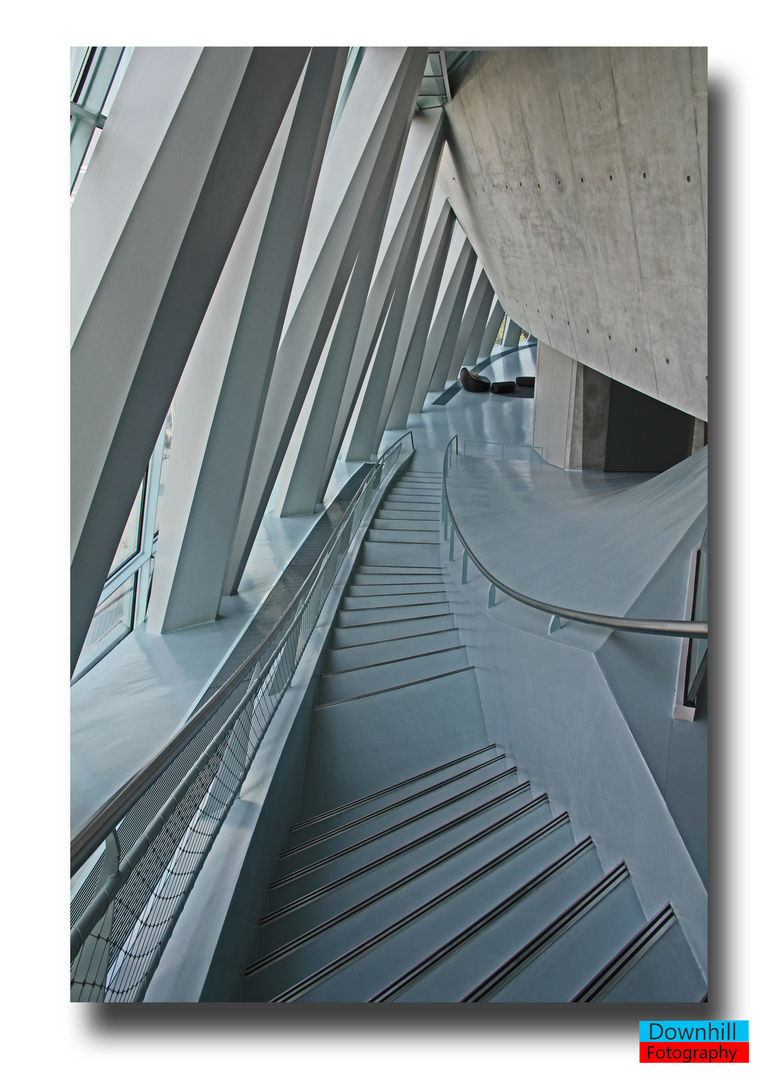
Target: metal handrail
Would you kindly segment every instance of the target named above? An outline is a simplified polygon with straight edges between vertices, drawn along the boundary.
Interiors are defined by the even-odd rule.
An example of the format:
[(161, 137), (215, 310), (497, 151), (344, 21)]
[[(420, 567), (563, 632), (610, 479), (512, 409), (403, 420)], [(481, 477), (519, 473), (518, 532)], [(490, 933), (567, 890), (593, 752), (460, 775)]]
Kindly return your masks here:
[(494, 576), (480, 561), (469, 546), (462, 532), (457, 525), (449, 499), (446, 479), (451, 447), (455, 442), (458, 457), (458, 433), (450, 441), (445, 452), (443, 466), (443, 485), (444, 499), (451, 525), (469, 559), (494, 588), (525, 605), (547, 613), (556, 618), (625, 631), (688, 638), (708, 638), (708, 623), (683, 620), (641, 619), (599, 614), (567, 608), (530, 597), (513, 589)]
[[(310, 573), (287, 609), (266, 637), (209, 699), (199, 706), (189, 719), (164, 746), (91, 816), (72, 838), (70, 848), (71, 874), (76, 873), (166, 768), (173, 762), (222, 703), (233, 688), (271, 647), (286, 625), (293, 620), (304, 596), (311, 588), (328, 550), (352, 513), (368, 482), (361, 485), (323, 548)], [(381, 454), (376, 465), (381, 465), (389, 454), (409, 436), (414, 450), (413, 433), (409, 430)]]

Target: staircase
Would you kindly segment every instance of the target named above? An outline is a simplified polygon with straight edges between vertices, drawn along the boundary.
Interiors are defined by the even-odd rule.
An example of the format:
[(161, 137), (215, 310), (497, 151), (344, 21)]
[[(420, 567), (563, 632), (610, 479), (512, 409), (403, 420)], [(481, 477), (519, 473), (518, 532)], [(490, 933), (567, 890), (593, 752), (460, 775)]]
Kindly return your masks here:
[(260, 924), (257, 953), (246, 964), (247, 1000), (286, 1002), (429, 1002), (700, 1001), (707, 988), (670, 906), (647, 920), (624, 863), (604, 871), (591, 838), (577, 842), (567, 813), (553, 814), (547, 794), (537, 792), (487, 737), (477, 685), (445, 591), (439, 541), (441, 476), (411, 468), (394, 483), (377, 510), (334, 623), (312, 720), (301, 811), (270, 886), (268, 908)]

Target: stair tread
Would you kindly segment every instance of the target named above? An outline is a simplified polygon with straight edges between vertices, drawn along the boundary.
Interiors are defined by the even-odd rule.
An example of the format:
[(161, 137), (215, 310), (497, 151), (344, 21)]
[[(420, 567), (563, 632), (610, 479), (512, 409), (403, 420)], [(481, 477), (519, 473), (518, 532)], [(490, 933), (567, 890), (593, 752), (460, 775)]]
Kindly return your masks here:
[(644, 916), (627, 873), (619, 866), (602, 880), (599, 893), (594, 892), (594, 899), (584, 906), (581, 897), (581, 911), (574, 920), (562, 918), (560, 922), (562, 929), (551, 936), (530, 950), (527, 962), (521, 956), (519, 968), (498, 985), (485, 988), (479, 996), (470, 996), (468, 1000), (488, 1000), (496, 1002), (533, 1002), (570, 1001), (578, 991), (583, 980), (596, 974), (610, 955), (624, 944), (644, 921)]
[(364, 667), (342, 672), (327, 673), (320, 679), (318, 704), (322, 705), (406, 685), (413, 681), (463, 669), (469, 666), (466, 650), (462, 644), (404, 658), (384, 661)]
[[(270, 994), (279, 981), (286, 990), (294, 982), (294, 974), (312, 966), (320, 966), (363, 942), (391, 917), (395, 918), (396, 905), (403, 903), (414, 909), (425, 900), (437, 897), (463, 875), (481, 867), (479, 844), (488, 837), (500, 842), (506, 826), (499, 816), (478, 833), (464, 835), (454, 847), (441, 849), (429, 863), (414, 862), (408, 873), (385, 884), (375, 893), (330, 916), (295, 939), (291, 939), (275, 950), (262, 956), (250, 969), (250, 973), (261, 972)], [(525, 815), (524, 824), (530, 819)]]

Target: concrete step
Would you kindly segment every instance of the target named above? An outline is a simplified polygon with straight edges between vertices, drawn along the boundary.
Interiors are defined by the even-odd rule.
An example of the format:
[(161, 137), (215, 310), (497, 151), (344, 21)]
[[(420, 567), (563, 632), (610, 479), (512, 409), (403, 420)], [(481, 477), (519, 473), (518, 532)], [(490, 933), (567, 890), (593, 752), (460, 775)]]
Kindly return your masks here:
[(375, 691), (388, 689), (420, 679), (468, 667), (469, 661), (466, 650), (463, 646), (447, 647), (398, 660), (383, 661), (374, 665), (345, 672), (325, 673), (320, 679), (318, 704), (324, 704), (352, 698)]
[(282, 862), (296, 862), (298, 858), (278, 860), (282, 876), (272, 883), (265, 923), (278, 922), (282, 928), (275, 931), (283, 942), (293, 932), (282, 929), (294, 915), (303, 930), (334, 910), (344, 910), (352, 897), (371, 896), (376, 888), (422, 866), (439, 852), (449, 852), (467, 839), (481, 833), (496, 821), (520, 838), (548, 819), (546, 802), (535, 804), (528, 782), (511, 786), (512, 776), (473, 784), (469, 791), (451, 793), (450, 800), (442, 796), (441, 803), (414, 813), (407, 820), (387, 825), (374, 821), (367, 828), (378, 830), (353, 841), (342, 834), (331, 839), (346, 846), (321, 856), (313, 849), (299, 853), (304, 864), (287, 872)]
[(353, 580), (360, 583), (368, 581), (369, 576), (381, 578), (385, 581), (390, 579), (404, 583), (414, 578), (422, 577), (431, 580), (443, 580), (444, 572), (440, 564), (435, 565), (429, 564), (405, 566), (393, 564), (376, 564), (372, 562), (360, 561), (354, 569)]
[(433, 498), (435, 497), (440, 498), (442, 490), (442, 485), (427, 484), (419, 483), (408, 484), (400, 483), (390, 490), (389, 497), (396, 497), (404, 495), (419, 496), (423, 496)]
[(697, 964), (674, 912), (669, 905), (646, 924), (574, 1000), (589, 1002), (700, 1002), (706, 992), (706, 982)]
[(443, 760), (443, 748), (448, 747), (448, 755), (456, 757), (488, 742), (474, 671), (468, 669), (346, 702), (318, 707), (314, 710), (306, 760), (301, 816), (307, 817), (376, 791), (401, 779), (435, 766)]
[(405, 582), (395, 582), (391, 583), (383, 582), (369, 584), (364, 581), (357, 582), (357, 579), (352, 579), (345, 592), (345, 597), (381, 597), (403, 595), (414, 593), (419, 594), (427, 593), (434, 594), (445, 594), (445, 587), (443, 581), (439, 579), (433, 582), (423, 578), (419, 577)]
[(409, 636), (393, 637), (388, 640), (353, 646), (328, 649), (324, 659), (324, 674), (351, 670), (390, 660), (397, 660), (424, 653), (460, 645), (461, 641), (457, 630), (455, 628), (424, 634), (413, 634)]
[(340, 610), (345, 611), (350, 611), (371, 609), (376, 610), (382, 608), (388, 609), (436, 602), (448, 603), (446, 591), (443, 587), (420, 590), (418, 586), (413, 586), (406, 592), (385, 592), (381, 593), (345, 595), (342, 600)]
[(384, 520), (402, 521), (409, 520), (422, 520), (433, 521), (437, 523), (441, 522), (441, 512), (434, 510), (404, 509), (396, 508), (391, 510), (380, 508), (374, 516), (374, 520), (377, 524)]
[(364, 540), (361, 551), (361, 564), (378, 566), (387, 565), (398, 568), (406, 566), (441, 568), (440, 544), (436, 542), (410, 543), (399, 541), (394, 544), (386, 541), (384, 537), (380, 540), (378, 533), (376, 537), (370, 537)]
[(396, 530), (394, 534), (387, 528), (377, 529), (373, 523), (367, 533), (367, 542), (381, 542), (411, 545), (415, 544), (430, 545), (439, 549), (438, 529), (407, 529)]
[[(428, 1002), (460, 1001), (495, 970), (498, 957), (518, 952), (555, 919), (579, 896), (602, 878), (602, 867), (591, 839), (574, 846), (570, 825), (545, 837), (545, 842), (523, 853), (528, 870), (527, 877), (503, 872), (491, 881), (491, 889), (484, 888), (480, 896), (467, 894), (461, 897), (461, 925), (457, 934), (446, 936), (427, 953), (422, 951), (418, 960), (413, 953), (397, 979), (389, 980), (375, 998), (380, 1001)], [(454, 925), (460, 921), (453, 912), (450, 922)]]
[(410, 510), (419, 508), (431, 512), (441, 512), (441, 500), (440, 496), (421, 493), (392, 493), (383, 499), (379, 508), (389, 510)]
[(331, 633), (331, 648), (337, 648), (389, 641), (449, 629), (455, 629), (454, 615), (450, 612), (444, 615), (432, 614), (419, 618), (403, 618), (399, 620), (349, 627), (335, 627)]
[[(437, 897), (464, 876), (477, 870), (502, 851), (509, 830), (523, 821), (525, 837), (534, 829), (529, 827), (537, 807), (513, 819), (485, 811), (480, 820), (481, 828), (465, 829), (452, 831), (450, 847), (431, 840), (422, 845), (418, 852), (409, 853), (407, 860), (396, 860), (394, 868), (404, 873), (391, 879), (380, 872), (376, 880), (377, 888), (341, 909), (329, 914), (318, 924), (308, 917), (307, 927), (298, 937), (289, 939), (268, 954), (263, 946), (260, 960), (254, 965), (248, 980), (253, 996), (250, 1000), (269, 1000), (352, 949), (363, 945), (370, 938), (399, 917), (402, 910), (410, 910)], [(301, 907), (289, 918), (293, 927), (312, 913)], [(275, 927), (284, 919), (261, 925), (261, 935), (276, 936)], [(315, 915), (323, 901), (315, 900), (311, 906)], [(368, 887), (374, 874), (363, 874), (363, 879)]]
[(429, 600), (417, 603), (368, 607), (356, 610), (338, 610), (336, 617), (335, 624), (337, 628), (354, 627), (379, 624), (385, 622), (415, 619), (424, 616), (447, 615), (452, 611), (447, 600)]
[[(420, 790), (401, 794), (382, 805), (373, 808), (365, 807), (344, 823), (330, 821), (312, 837), (294, 837), (288, 847), (280, 854), (274, 880), (274, 888), (296, 871), (304, 878), (306, 869), (330, 856), (335, 860), (360, 843), (367, 848), (366, 861), (375, 854), (368, 847), (378, 837), (386, 837), (378, 850), (388, 850), (400, 846), (400, 838), (387, 836), (389, 829), (399, 833), (418, 821), (421, 826), (408, 834), (414, 837), (430, 830), (447, 820), (504, 792), (517, 789), (520, 784), (515, 767), (509, 766), (502, 754), (482, 761), (465, 763), (461, 771), (444, 778), (438, 777)], [(353, 865), (361, 865), (365, 859), (356, 860), (354, 855)]]
[(501, 920), (505, 934), (521, 941), (530, 933), (527, 924), (542, 921), (544, 911), (554, 910), (556, 890), (574, 890), (598, 877), (602, 872), (591, 841), (575, 850), (568, 818), (563, 815), (523, 841), (504, 850), (477, 873), (460, 880), (457, 887), (423, 911), (407, 913), (388, 926), (371, 948), (347, 963), (334, 965), (338, 969), (305, 990), (300, 1001), (458, 1001), (470, 984), (470, 972), (480, 969), (479, 958), (482, 952), (484, 964), (495, 964), (496, 941), (484, 942), (485, 931)]
[(413, 777), (409, 777), (360, 799), (335, 807), (324, 813), (311, 818), (300, 820), (290, 828), (288, 846), (304, 842), (330, 829), (341, 826), (378, 809), (383, 809), (403, 799), (416, 798), (419, 793), (427, 791), (432, 787), (448, 781), (497, 758), (502, 759), (509, 766), (506, 758), (494, 745), (490, 744), (474, 750), (451, 761), (440, 764)]
[(406, 520), (375, 517), (371, 528), (376, 532), (385, 531), (395, 533), (407, 532), (426, 533), (437, 536), (440, 532), (438, 519), (431, 521), (418, 516)]
[(378, 567), (362, 566), (356, 568), (350, 581), (350, 585), (367, 587), (371, 585), (394, 589), (397, 585), (408, 589), (417, 585), (437, 586), (442, 587), (444, 583), (443, 572), (435, 568)]
[(624, 865), (616, 869), (522, 950), (507, 960), (486, 983), (472, 991), (466, 1000), (500, 1002), (569, 1002), (586, 982), (597, 974), (612, 955), (631, 939), (644, 923), (644, 914)]

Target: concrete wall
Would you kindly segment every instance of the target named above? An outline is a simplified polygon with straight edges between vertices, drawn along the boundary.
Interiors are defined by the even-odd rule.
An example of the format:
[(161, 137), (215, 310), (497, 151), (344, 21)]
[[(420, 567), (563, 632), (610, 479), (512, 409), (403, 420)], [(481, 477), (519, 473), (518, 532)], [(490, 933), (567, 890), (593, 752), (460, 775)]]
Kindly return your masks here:
[(702, 419), (707, 419), (707, 143), (706, 134), (707, 72), (705, 48), (513, 48), (477, 52), (459, 77), (452, 100), (445, 109), (450, 125), (439, 180), (509, 316), (558, 351), (621, 382)]

